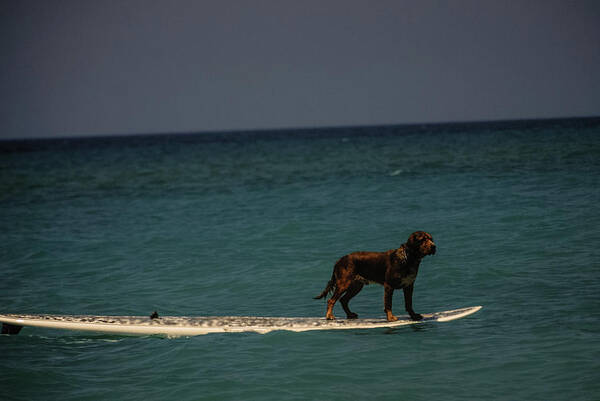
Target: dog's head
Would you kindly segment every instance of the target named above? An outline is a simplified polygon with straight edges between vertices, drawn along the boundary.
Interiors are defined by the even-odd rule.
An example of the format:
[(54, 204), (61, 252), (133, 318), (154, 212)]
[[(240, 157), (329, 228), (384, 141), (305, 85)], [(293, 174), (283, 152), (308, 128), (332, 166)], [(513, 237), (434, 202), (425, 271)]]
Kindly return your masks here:
[(410, 235), (406, 244), (407, 247), (410, 251), (415, 253), (421, 257), (428, 255), (434, 255), (436, 252), (436, 246), (431, 235), (429, 233), (422, 231), (417, 231)]

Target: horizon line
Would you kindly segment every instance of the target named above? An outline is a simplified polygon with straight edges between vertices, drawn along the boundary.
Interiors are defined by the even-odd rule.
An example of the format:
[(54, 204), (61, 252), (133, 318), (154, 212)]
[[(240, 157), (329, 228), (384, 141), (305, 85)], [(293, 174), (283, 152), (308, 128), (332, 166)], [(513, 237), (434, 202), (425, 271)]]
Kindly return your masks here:
[(80, 139), (78, 140), (93, 139), (134, 137), (155, 136), (162, 136), (171, 135), (175, 136), (198, 135), (238, 134), (251, 133), (266, 133), (278, 131), (291, 131), (289, 132), (313, 131), (327, 129), (333, 130), (358, 129), (393, 127), (421, 127), (450, 125), (472, 125), (496, 123), (504, 124), (530, 122), (547, 122), (565, 120), (591, 120), (600, 119), (600, 115), (592, 115), (588, 116), (551, 117), (533, 118), (517, 118), (495, 119), (486, 120), (484, 119), (444, 121), (440, 122), (383, 123), (377, 124), (335, 125), (309, 126), (289, 126), (262, 128), (232, 129), (200, 130), (192, 130), (165, 132), (164, 131), (148, 132), (123, 132), (88, 134), (60, 134), (52, 136), (10, 137), (0, 138), (0, 142), (59, 140)]

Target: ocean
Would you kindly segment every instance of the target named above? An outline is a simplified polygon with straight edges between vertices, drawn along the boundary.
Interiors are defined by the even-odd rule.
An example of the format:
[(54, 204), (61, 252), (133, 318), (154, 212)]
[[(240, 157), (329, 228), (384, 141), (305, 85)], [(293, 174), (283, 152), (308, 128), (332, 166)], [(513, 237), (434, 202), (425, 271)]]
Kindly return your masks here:
[[(150, 315), (155, 309), (161, 315), (325, 316), (325, 301), (312, 299), (324, 289), (337, 258), (354, 251), (383, 251), (399, 247), (414, 230), (432, 233), (438, 253), (423, 260), (415, 287), (414, 308), (420, 314), (482, 304), (480, 312), (454, 322), (421, 324), (393, 329), (219, 334), (176, 338), (123, 336), (29, 328), (14, 336), (0, 335), (0, 391), (4, 400), (466, 400), (600, 400), (600, 119), (579, 119), (186, 134), (0, 141), (0, 313)], [(369, 284), (350, 304), (360, 317), (383, 317), (383, 287)], [(403, 296), (395, 295), (394, 312), (404, 314)], [(344, 318), (339, 302), (334, 312)]]

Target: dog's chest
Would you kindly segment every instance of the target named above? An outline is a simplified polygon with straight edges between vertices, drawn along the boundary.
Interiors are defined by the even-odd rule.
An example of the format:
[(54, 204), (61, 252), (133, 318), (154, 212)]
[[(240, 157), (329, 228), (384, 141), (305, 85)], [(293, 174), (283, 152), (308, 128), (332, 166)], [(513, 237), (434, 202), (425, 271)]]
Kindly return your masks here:
[(407, 269), (409, 270), (395, 272), (392, 276), (392, 283), (393, 287), (398, 288), (403, 288), (411, 286), (415, 281), (417, 276), (418, 270), (418, 266), (417, 268)]
[(402, 288), (407, 287), (411, 285), (415, 282), (417, 276), (417, 272), (413, 272), (415, 273), (411, 273), (405, 276), (400, 278), (400, 281), (399, 279)]

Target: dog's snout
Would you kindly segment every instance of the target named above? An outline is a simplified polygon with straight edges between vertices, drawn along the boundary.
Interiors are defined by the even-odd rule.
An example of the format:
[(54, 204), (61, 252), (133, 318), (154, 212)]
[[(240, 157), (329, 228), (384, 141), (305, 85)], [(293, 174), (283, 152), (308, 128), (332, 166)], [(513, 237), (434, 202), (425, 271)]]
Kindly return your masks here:
[(436, 252), (436, 245), (434, 244), (433, 243), (431, 249), (431, 253), (433, 256)]

